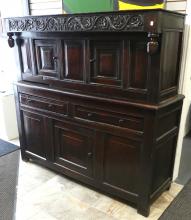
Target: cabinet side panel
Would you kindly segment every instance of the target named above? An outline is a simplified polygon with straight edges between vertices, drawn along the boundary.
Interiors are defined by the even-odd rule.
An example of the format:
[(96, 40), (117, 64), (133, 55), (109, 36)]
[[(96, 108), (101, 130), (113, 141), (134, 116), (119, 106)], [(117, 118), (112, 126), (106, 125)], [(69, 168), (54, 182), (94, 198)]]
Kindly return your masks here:
[(181, 49), (181, 45), (182, 33), (178, 32), (169, 31), (165, 32), (164, 31), (162, 42), (162, 50), (161, 57), (162, 55), (161, 62), (161, 71), (160, 92), (160, 99), (163, 100), (163, 99), (176, 94), (177, 92), (178, 86), (180, 59)]
[(165, 112), (163, 109), (161, 114), (160, 112), (157, 121), (156, 136), (153, 157), (154, 164), (153, 165), (153, 172), (152, 193), (153, 193), (159, 189), (162, 185), (171, 181), (174, 163), (174, 159), (176, 150), (177, 139), (179, 127), (179, 123), (181, 110), (181, 103), (177, 104), (179, 105), (171, 105)]

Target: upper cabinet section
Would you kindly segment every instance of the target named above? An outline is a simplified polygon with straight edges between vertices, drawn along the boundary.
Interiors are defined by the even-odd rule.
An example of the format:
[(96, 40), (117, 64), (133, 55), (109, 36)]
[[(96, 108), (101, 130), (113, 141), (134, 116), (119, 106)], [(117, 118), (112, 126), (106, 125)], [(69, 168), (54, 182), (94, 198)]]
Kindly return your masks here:
[(78, 92), (83, 94), (122, 99), (134, 102), (151, 103), (155, 104), (160, 102), (177, 94), (180, 69), (182, 40), (182, 36), (184, 25), (184, 15), (172, 12), (161, 10), (154, 10), (142, 11), (137, 11), (66, 15), (29, 17), (17, 18), (9, 18), (5, 19), (8, 33), (8, 42), (11, 48), (16, 43), (18, 47), (21, 69), (21, 79), (27, 81), (45, 84), (55, 88), (72, 92)]

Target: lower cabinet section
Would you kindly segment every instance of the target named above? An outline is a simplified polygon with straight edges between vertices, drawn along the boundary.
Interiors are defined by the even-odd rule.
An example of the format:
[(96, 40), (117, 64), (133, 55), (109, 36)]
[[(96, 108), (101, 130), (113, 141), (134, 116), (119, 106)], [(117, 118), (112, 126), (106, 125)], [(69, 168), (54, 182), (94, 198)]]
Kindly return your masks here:
[[(48, 118), (37, 113), (33, 113), (25, 111), (22, 111), (23, 119), (23, 131), (25, 143), (24, 150), (29, 153), (47, 159), (52, 158), (51, 161), (55, 164), (72, 171), (80, 175), (86, 176), (94, 179), (99, 178), (100, 183), (112, 189), (117, 189), (125, 193), (125, 192), (138, 193), (137, 180), (140, 170), (140, 142), (132, 140), (129, 138), (118, 136), (109, 133), (99, 132), (100, 136), (96, 134), (96, 130), (88, 128), (79, 124), (73, 123), (63, 120), (62, 121), (51, 119), (51, 130), (47, 129), (48, 125)], [(94, 172), (99, 175), (95, 177)], [(52, 134), (47, 132), (52, 131)], [(98, 160), (96, 165), (95, 160)], [(48, 154), (52, 153), (52, 155)]]
[[(67, 111), (59, 109), (59, 110), (47, 108), (50, 98), (52, 104), (52, 93), (40, 96), (36, 94), (35, 103), (30, 101), (23, 102), (19, 97), (25, 97), (18, 94), (17, 98), (19, 123), (21, 143), (21, 150), (23, 159), (32, 159), (54, 170), (62, 173), (84, 183), (92, 186), (101, 191), (133, 203), (137, 206), (138, 212), (145, 216), (148, 216), (151, 203), (165, 190), (170, 187), (172, 177), (176, 146), (182, 102), (182, 97), (159, 108), (148, 109), (144, 106), (122, 106), (125, 104), (111, 106), (103, 111), (103, 106), (101, 102), (89, 101), (89, 105), (84, 101), (84, 109), (88, 109), (88, 114), (83, 114), (83, 118), (74, 114), (73, 103), (79, 102), (79, 106), (81, 101), (69, 96), (55, 100), (57, 104), (67, 103)], [(107, 114), (105, 114), (107, 120), (104, 120), (104, 113), (110, 112), (114, 115), (127, 115), (132, 119), (140, 119), (141, 126), (137, 126), (137, 120), (134, 121), (136, 126), (132, 126), (134, 120), (130, 120), (131, 125), (122, 126), (121, 124), (117, 124), (115, 120), (108, 121)], [(40, 109), (37, 105), (37, 100), (40, 100)], [(92, 110), (95, 113), (89, 117), (88, 116)], [(32, 96), (29, 100), (34, 100)], [(33, 94), (29, 93), (27, 97)], [(95, 103), (95, 109), (92, 107)]]

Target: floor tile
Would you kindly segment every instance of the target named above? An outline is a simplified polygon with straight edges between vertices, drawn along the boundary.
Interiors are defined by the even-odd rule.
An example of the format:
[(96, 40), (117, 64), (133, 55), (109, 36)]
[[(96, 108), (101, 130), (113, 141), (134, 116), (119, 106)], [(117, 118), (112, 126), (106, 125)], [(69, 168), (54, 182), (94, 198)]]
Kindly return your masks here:
[(98, 200), (102, 195), (99, 193), (95, 191), (90, 189), (87, 187), (81, 185), (77, 185), (79, 186), (74, 187), (71, 191), (70, 193), (75, 197), (84, 202), (88, 204), (88, 205), (92, 205), (93, 206)]
[(104, 195), (102, 195), (97, 201), (94, 205), (94, 209), (95, 208), (101, 211), (102, 211), (107, 214), (115, 217), (118, 217), (117, 213), (119, 213), (121, 209), (122, 210), (125, 206), (126, 205), (118, 201)]
[(66, 177), (55, 173), (33, 163), (29, 162), (21, 162), (19, 179), (18, 192), (19, 195), (17, 207), (16, 220), (83, 220), (157, 220), (162, 213), (182, 188), (180, 185), (173, 183), (169, 191), (164, 192), (154, 204), (152, 205), (150, 214), (148, 218), (146, 218), (138, 214), (136, 209), (103, 194), (101, 194)]
[(101, 211), (91, 207), (91, 208), (88, 209), (84, 214), (81, 219), (78, 219), (81, 220), (83, 219), (84, 220), (116, 220), (115, 218)]
[(41, 211), (39, 212), (35, 215), (28, 219), (29, 220), (57, 220), (57, 219), (50, 215), (45, 212), (47, 211)]
[(43, 208), (48, 211), (46, 212), (50, 215), (53, 216), (59, 220), (68, 219), (68, 220), (77, 219), (83, 219), (82, 217), (85, 212), (89, 207), (86, 203), (84, 203), (76, 198), (70, 195), (71, 194), (67, 194), (63, 195), (62, 193), (62, 195), (58, 197), (58, 199), (53, 202), (48, 204), (44, 207)]

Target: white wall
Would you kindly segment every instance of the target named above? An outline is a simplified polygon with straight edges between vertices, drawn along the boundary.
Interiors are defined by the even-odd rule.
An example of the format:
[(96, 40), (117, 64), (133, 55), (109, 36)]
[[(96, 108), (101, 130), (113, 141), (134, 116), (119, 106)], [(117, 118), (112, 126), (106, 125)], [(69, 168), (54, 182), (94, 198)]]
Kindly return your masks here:
[(190, 116), (191, 110), (190, 112), (191, 98), (191, 1), (188, 1), (187, 4), (187, 12), (186, 10), (187, 15), (185, 25), (184, 38), (183, 53), (182, 64), (180, 80), (179, 93), (185, 95), (182, 112), (178, 141), (176, 154), (174, 172), (173, 179), (176, 179), (178, 175), (180, 163), (180, 159), (182, 150), (183, 139), (184, 137), (188, 132), (190, 128)]
[(30, 3), (31, 15), (37, 15), (54, 14), (61, 14), (62, 12), (62, 0), (30, 0)]
[(22, 16), (23, 14), (23, 5), (22, 1), (24, 0), (0, 0), (0, 5), (1, 17), (7, 17)]
[[(15, 59), (15, 49), (12, 49), (8, 47), (7, 38), (6, 33), (1, 34), (0, 32), (0, 71), (1, 77), (0, 86), (0, 90), (5, 90), (9, 89), (10, 86), (11, 88), (11, 82), (15, 80), (16, 80), (18, 72), (19, 72), (18, 66)], [(22, 1), (24, 0), (4, 0), (6, 1), (0, 0), (0, 9), (1, 17), (7, 17), (22, 16), (23, 14), (23, 6)]]
[(186, 9), (186, 7), (187, 1), (185, 0), (167, 0), (166, 3), (166, 9), (169, 10), (180, 12), (185, 13)]

